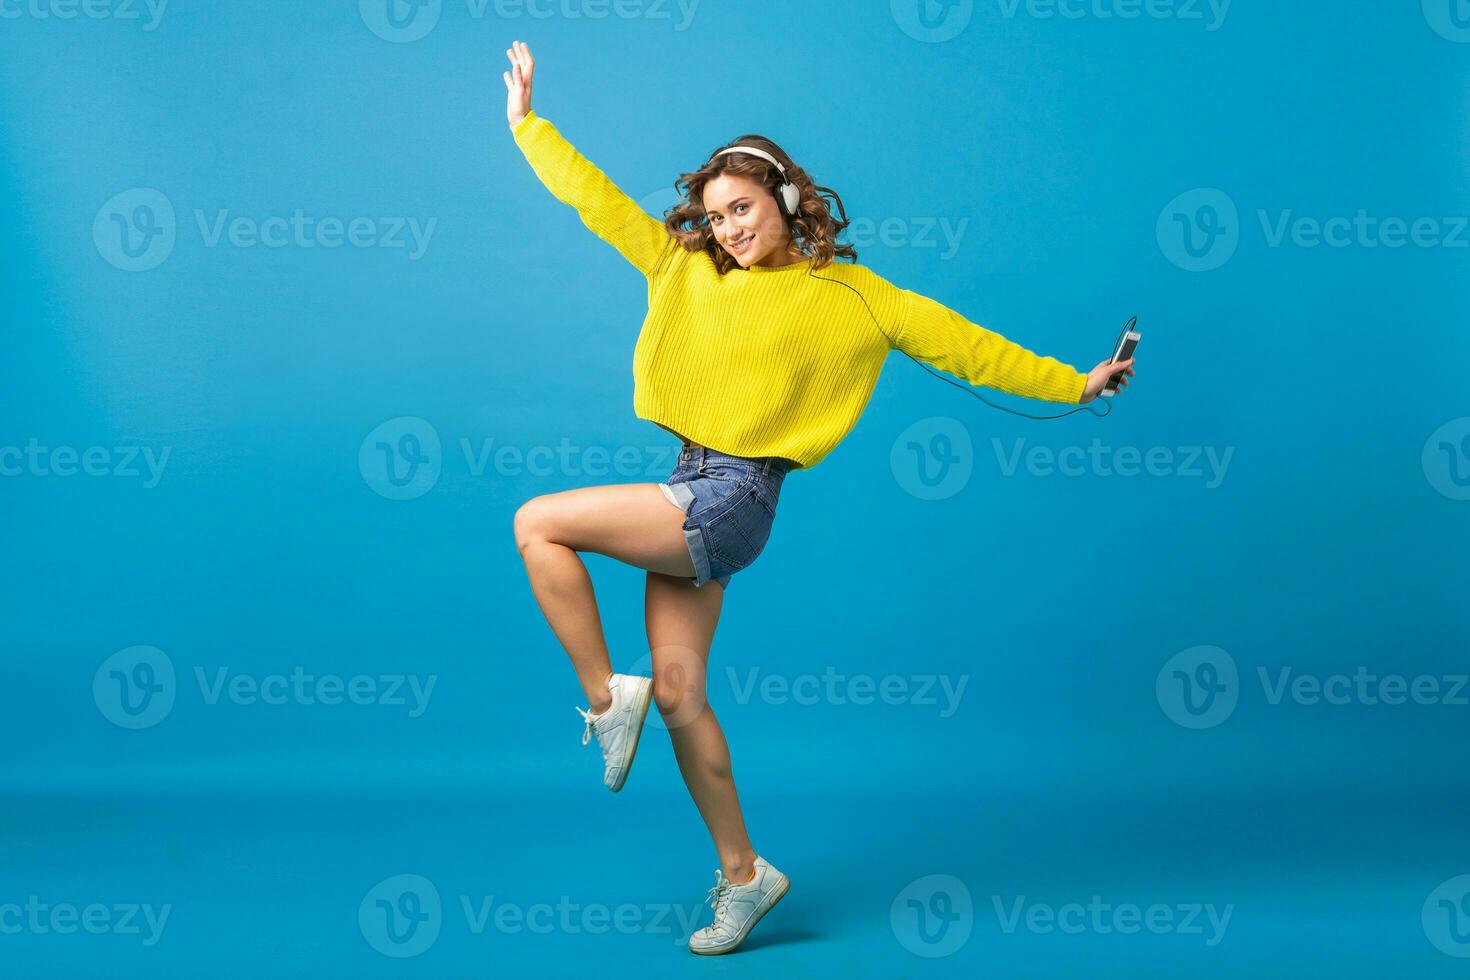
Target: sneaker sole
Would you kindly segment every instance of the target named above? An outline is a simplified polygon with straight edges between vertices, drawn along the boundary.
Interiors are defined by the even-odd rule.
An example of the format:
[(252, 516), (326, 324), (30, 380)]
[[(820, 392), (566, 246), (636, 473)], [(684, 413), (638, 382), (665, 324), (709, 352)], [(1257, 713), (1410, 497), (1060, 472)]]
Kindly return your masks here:
[(763, 916), (778, 904), (789, 890), (789, 879), (784, 879), (778, 891), (773, 891), (761, 903), (746, 924), (744, 928), (729, 945), (717, 948), (703, 949), (690, 947), (691, 952), (700, 955), (722, 955), (733, 951), (739, 947)]
[(624, 765), (617, 781), (610, 789), (614, 792), (620, 791), (626, 781), (632, 766), (641, 735), (641, 731), (650, 705), (653, 687), (651, 677), (641, 688), (634, 709), (635, 720), (629, 734), (630, 743)]

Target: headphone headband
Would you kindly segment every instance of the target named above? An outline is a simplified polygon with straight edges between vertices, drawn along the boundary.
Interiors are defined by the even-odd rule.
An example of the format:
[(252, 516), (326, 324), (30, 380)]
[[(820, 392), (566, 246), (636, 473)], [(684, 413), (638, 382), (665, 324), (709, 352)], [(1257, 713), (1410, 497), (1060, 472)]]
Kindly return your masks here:
[(769, 153), (756, 147), (741, 145), (724, 149), (718, 152), (716, 156), (734, 152), (744, 152), (765, 159), (776, 167), (784, 179), (785, 175), (784, 167), (776, 158)]

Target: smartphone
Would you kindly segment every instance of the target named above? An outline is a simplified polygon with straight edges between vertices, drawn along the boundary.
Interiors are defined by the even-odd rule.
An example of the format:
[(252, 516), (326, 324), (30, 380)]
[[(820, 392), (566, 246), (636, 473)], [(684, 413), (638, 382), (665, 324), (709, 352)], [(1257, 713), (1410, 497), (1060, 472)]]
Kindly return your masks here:
[[(1114, 363), (1127, 360), (1133, 356), (1141, 335), (1140, 331), (1132, 330), (1137, 318), (1133, 316), (1128, 323), (1111, 360)], [(1123, 376), (1120, 372), (1111, 376), (1100, 393), (1101, 396), (1110, 397), (1119, 390), (1118, 383)]]

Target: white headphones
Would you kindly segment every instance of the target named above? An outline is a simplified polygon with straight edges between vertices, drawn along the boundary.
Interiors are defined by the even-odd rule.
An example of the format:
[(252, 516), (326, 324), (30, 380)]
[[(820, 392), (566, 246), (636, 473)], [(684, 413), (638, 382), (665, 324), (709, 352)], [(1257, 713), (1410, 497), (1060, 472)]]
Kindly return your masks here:
[(800, 197), (799, 189), (786, 178), (786, 174), (783, 165), (766, 151), (755, 147), (741, 145), (719, 151), (715, 156), (717, 157), (726, 153), (737, 152), (747, 153), (765, 159), (776, 167), (783, 181), (776, 189), (776, 197), (784, 213), (789, 216), (795, 216)]

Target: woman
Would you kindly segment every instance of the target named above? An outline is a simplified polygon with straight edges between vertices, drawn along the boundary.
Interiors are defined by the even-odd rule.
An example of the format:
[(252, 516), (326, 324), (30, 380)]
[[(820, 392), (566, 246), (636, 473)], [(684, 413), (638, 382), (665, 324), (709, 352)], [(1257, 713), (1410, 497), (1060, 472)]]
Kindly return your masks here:
[[(896, 348), (974, 383), (1069, 405), (1091, 402), (1112, 374), (1132, 375), (1131, 361), (1101, 363), (1086, 375), (973, 324), (935, 301), (895, 286), (855, 262), (855, 249), (835, 242), (848, 220), (836, 194), (818, 186), (772, 142), (756, 135), (743, 137), (679, 180), (686, 197), (662, 222), (648, 215), (530, 108), (534, 58), (519, 40), (509, 50), (507, 123), (540, 181), (647, 278), (650, 306), (634, 351), (635, 413), (680, 437), (683, 447), (668, 482), (589, 487), (536, 497), (516, 511), (515, 534), (536, 601), (569, 655), (588, 699), (582, 743), (596, 733), (604, 758), (604, 784), (617, 792), (628, 777), (651, 696), (667, 722), (680, 770), (713, 839), (720, 863), (711, 897), (716, 921), (689, 939), (694, 953), (725, 953), (737, 947), (760, 918), (784, 896), (790, 882), (754, 851), (743, 823), (724, 735), (704, 696), (704, 669), (729, 578), (757, 558), (768, 539), (786, 473), (817, 464), (852, 429), (872, 391), (887, 353)], [(578, 552), (600, 553), (646, 570), (646, 622), (655, 678), (613, 673), (591, 582)], [(843, 218), (835, 220), (818, 190), (829, 192)], [(830, 265), (837, 255), (855, 264)]]

